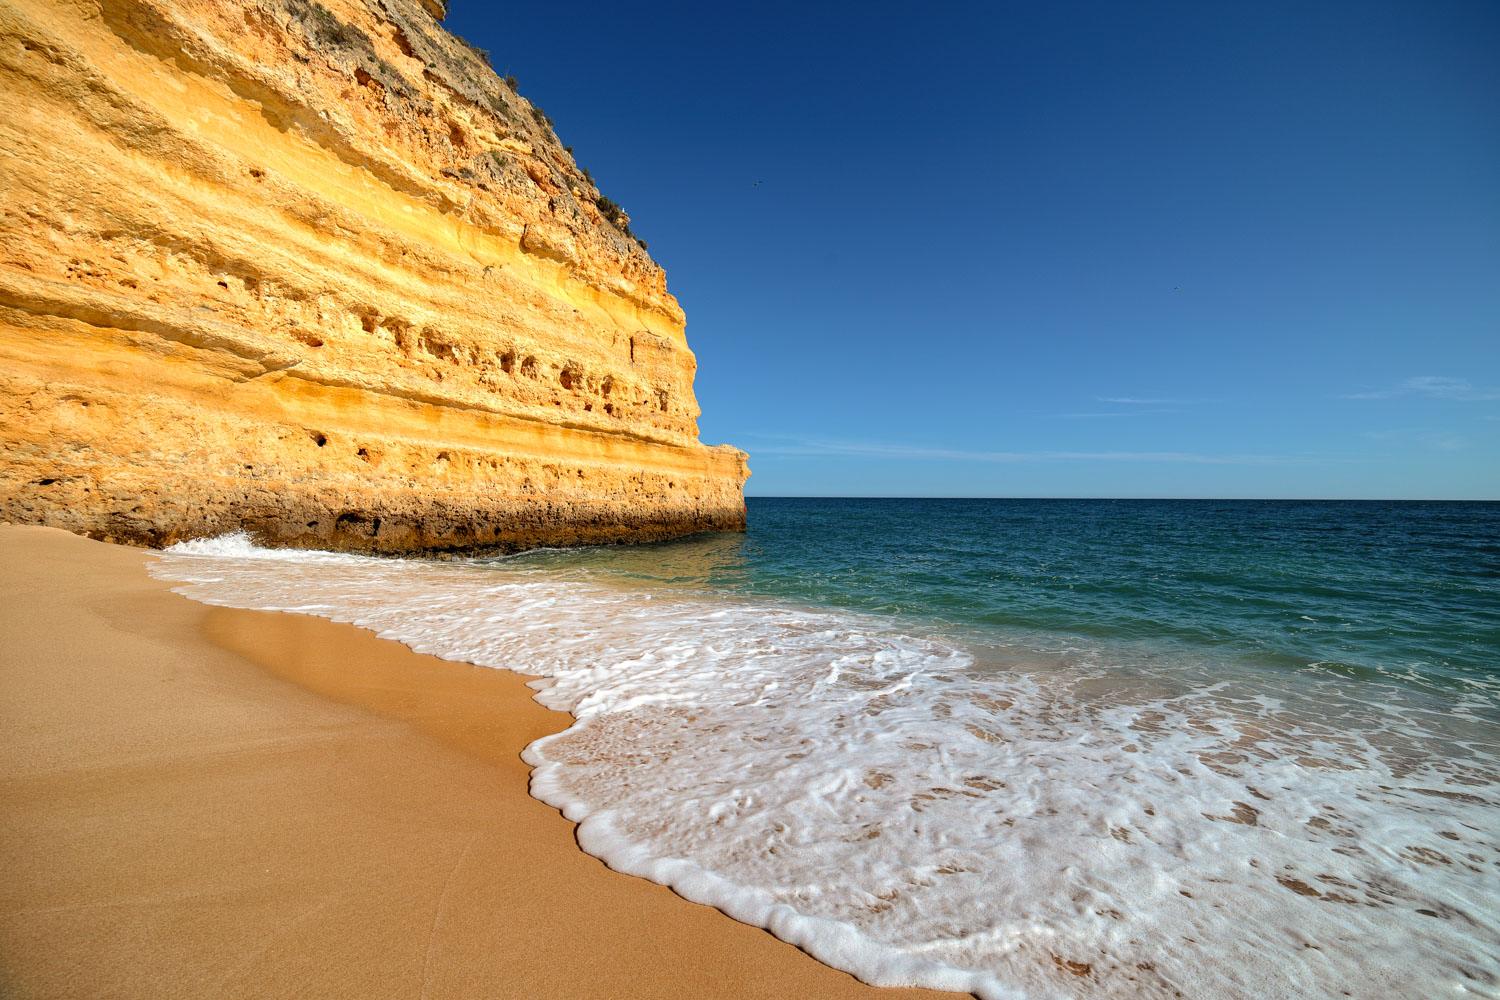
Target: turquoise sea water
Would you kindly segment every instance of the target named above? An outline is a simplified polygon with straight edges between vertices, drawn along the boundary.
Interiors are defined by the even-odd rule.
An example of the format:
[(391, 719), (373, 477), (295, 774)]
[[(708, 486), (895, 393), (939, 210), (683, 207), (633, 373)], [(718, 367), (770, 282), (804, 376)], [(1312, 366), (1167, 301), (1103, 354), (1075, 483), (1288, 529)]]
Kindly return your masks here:
[(609, 863), (757, 925), (870, 982), (970, 990), (985, 998), (1150, 997), (1500, 997), (1500, 504), (1348, 502), (751, 499), (749, 531), (648, 546), (549, 551), (439, 563), (259, 549), (241, 536), (169, 549), (155, 570), (198, 600), (350, 620), (437, 656), (535, 674), (539, 701), (575, 716), (573, 727), (528, 747), (533, 793), (579, 822), (579, 846)]
[(1307, 670), (1369, 680), (1381, 678), (1439, 690), (1456, 684), (1500, 694), (1500, 503), (1315, 501), (750, 498), (747, 534), (703, 536), (658, 546), (536, 552), (517, 558), (520, 564), (721, 593), (746, 594), (896, 616), (1016, 638), (1077, 637), (1103, 643), (1146, 643), (1192, 655), (1225, 657), (1293, 672)]

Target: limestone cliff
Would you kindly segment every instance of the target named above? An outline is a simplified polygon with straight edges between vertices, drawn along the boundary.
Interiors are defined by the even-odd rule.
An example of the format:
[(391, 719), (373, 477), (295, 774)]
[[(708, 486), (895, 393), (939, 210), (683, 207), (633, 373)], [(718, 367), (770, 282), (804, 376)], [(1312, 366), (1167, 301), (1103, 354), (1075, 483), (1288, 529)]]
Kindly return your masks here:
[(440, 28), (441, 0), (0, 0), (0, 514), (0, 520), (53, 524), (99, 537), (154, 544), (245, 527), (268, 543), (397, 552), (645, 539), (743, 526), (744, 453), (698, 444), (693, 373), (681, 309), (624, 217), (574, 162), (543, 113), (492, 72), (483, 56)]

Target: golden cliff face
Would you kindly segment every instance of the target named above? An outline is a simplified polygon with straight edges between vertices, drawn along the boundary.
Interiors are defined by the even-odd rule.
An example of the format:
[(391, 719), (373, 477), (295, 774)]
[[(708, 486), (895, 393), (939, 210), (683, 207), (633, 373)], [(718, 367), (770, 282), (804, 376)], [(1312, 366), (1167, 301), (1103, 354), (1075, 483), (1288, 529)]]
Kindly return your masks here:
[(392, 553), (660, 538), (694, 531), (743, 528), (744, 453), (697, 443), (693, 356), (663, 274), (558, 141), (545, 117), (492, 73), (484, 59), (438, 26), (439, 0), (0, 0), (0, 448), (0, 519), (53, 524), (93, 536), (153, 544), (244, 528), (270, 543)]

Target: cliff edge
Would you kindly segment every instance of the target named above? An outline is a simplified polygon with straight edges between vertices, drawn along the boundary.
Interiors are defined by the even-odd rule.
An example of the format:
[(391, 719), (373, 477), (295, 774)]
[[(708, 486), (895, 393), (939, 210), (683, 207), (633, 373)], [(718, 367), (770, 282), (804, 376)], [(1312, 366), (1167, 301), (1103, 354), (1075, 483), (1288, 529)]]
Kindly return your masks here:
[(0, 337), (0, 520), (54, 525), (100, 538), (154, 545), (245, 528), (265, 543), (379, 552), (431, 552), (648, 539), (743, 527), (746, 456), (735, 448), (701, 446), (683, 313), (624, 215), (574, 162), (543, 114), (491, 71), (485, 57), (439, 27), (440, 0), (0, 0)]

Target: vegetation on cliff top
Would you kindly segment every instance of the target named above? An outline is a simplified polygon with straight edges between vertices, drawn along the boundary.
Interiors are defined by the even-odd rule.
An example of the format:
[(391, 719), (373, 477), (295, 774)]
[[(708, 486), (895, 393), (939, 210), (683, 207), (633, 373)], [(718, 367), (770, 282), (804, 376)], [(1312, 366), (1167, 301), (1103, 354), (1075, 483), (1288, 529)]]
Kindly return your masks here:
[(577, 163), (572, 146), (562, 145), (553, 121), (538, 104), (520, 95), (518, 78), (509, 72), (502, 76), (495, 70), (489, 52), (457, 35), (453, 36), (489, 67), (511, 92), (526, 102), (533, 120), (561, 145), (584, 181), (594, 189), (593, 201), (603, 218), (624, 235), (638, 244), (643, 251), (648, 249), (648, 243), (631, 229), (629, 216), (617, 202), (603, 194), (589, 170)]
[[(647, 243), (632, 231), (629, 214), (616, 202), (602, 193), (589, 170), (578, 165), (571, 146), (562, 145), (552, 120), (542, 108), (519, 93), (519, 80), (510, 73), (500, 76), (495, 70), (488, 51), (455, 34), (447, 33), (479, 65), (469, 68), (431, 44), (417, 46), (412, 53), (459, 84), (461, 93), (485, 105), (513, 126), (521, 124), (511, 104), (517, 100), (547, 143), (559, 147), (586, 187), (569, 185), (575, 196), (594, 205), (601, 217), (618, 232), (647, 251)], [(409, 91), (401, 71), (379, 56), (369, 35), (341, 19), (317, 0), (284, 0), (294, 20), (318, 47), (343, 52), (365, 76), (397, 94)], [(453, 175), (471, 179), (472, 170), (464, 168)], [(403, 33), (409, 45), (416, 33)]]

